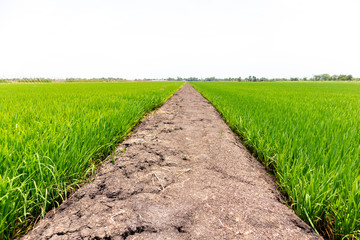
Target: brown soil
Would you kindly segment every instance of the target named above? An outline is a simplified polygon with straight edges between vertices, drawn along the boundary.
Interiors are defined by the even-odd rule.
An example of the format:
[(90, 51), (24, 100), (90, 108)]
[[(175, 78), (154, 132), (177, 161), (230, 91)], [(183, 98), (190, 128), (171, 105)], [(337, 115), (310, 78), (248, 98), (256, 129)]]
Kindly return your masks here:
[(74, 195), (55, 210), (50, 213), (23, 239), (191, 239), (322, 239), (312, 229), (288, 209), (271, 178), (266, 172), (261, 164), (254, 159), (241, 144), (238, 139), (224, 122), (219, 114), (209, 102), (189, 84), (185, 84), (165, 105), (143, 121), (130, 137), (118, 147), (115, 157), (103, 163), (95, 180), (77, 191)]

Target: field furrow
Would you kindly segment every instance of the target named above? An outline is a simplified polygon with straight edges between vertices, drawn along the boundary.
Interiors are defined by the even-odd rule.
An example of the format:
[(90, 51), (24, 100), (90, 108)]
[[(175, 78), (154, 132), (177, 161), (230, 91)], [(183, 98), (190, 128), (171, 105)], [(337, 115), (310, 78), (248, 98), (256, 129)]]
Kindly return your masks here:
[(87, 184), (57, 209), (53, 211), (30, 233), (23, 239), (128, 239), (290, 239), (321, 239), (313, 230), (293, 213), (284, 203), (272, 179), (266, 172), (263, 166), (250, 155), (220, 116), (213, 106), (188, 84), (186, 84), (157, 111), (142, 122), (132, 135), (117, 148), (115, 154), (101, 166), (100, 171), (92, 183)]

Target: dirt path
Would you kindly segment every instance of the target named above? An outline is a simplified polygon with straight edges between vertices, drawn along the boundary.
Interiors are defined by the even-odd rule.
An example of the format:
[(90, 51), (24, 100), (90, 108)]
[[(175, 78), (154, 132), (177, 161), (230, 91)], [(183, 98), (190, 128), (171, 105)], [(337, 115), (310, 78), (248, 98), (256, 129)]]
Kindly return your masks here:
[(114, 163), (110, 160), (104, 163), (94, 181), (86, 185), (37, 225), (38, 226), (23, 239), (191, 239), (320, 239), (309, 227), (285, 206), (274, 184), (259, 162), (253, 159), (222, 119), (213, 106), (188, 84), (184, 85), (164, 106), (147, 118), (125, 142), (118, 147)]

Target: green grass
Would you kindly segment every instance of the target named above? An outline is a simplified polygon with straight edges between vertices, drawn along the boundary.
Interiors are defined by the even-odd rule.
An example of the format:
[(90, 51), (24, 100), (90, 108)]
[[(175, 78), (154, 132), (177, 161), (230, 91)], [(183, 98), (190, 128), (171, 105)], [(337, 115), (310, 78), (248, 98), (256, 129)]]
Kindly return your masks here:
[(360, 238), (360, 83), (227, 83), (192, 83), (219, 111), (234, 131), (240, 135), (243, 141), (268, 168), (275, 170), (281, 189), (287, 195), (290, 205), (298, 215), (326, 237), (331, 239), (352, 238)]
[(8, 239), (20, 236), (35, 221), (51, 208), (58, 205), (72, 191), (85, 181), (89, 174), (93, 173), (97, 165), (129, 132), (143, 116), (147, 112), (160, 105), (176, 91), (183, 83), (60, 83), (38, 84), (0, 84), (0, 239)]

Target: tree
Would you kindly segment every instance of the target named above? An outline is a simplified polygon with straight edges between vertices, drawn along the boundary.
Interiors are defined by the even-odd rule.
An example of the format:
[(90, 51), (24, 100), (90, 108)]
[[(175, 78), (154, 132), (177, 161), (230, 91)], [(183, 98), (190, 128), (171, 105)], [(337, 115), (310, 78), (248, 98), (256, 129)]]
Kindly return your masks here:
[(321, 79), (321, 75), (314, 75), (313, 79), (316, 81), (322, 80)]
[(321, 80), (326, 81), (327, 81), (331, 80), (331, 76), (328, 74), (321, 74)]

